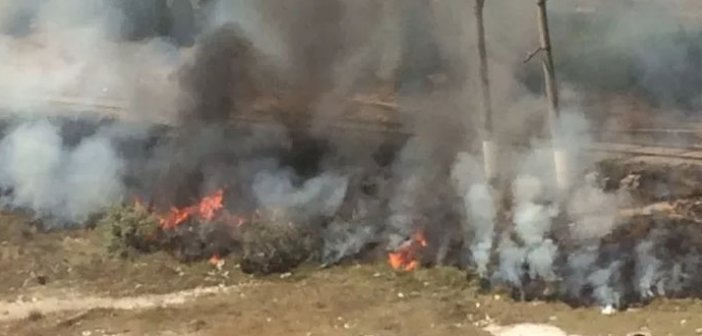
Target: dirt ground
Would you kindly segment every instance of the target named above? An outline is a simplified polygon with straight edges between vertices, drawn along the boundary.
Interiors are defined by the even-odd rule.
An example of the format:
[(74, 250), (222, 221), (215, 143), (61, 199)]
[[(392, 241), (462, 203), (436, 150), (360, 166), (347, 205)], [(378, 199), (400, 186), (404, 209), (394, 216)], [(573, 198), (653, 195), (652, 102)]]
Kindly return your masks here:
[(525, 322), (545, 323), (559, 327), (573, 335), (626, 335), (631, 332), (643, 330), (656, 335), (702, 335), (702, 302), (695, 300), (659, 300), (648, 306), (607, 316), (595, 308), (574, 309), (560, 303), (518, 303), (496, 294), (479, 294), (474, 283), (458, 270), (441, 268), (423, 269), (410, 273), (397, 273), (382, 263), (371, 265), (345, 265), (323, 270), (308, 266), (286, 275), (261, 278), (254, 278), (239, 272), (235, 261), (227, 259), (221, 269), (207, 263), (183, 264), (164, 254), (154, 254), (130, 260), (115, 259), (105, 254), (103, 237), (96, 231), (78, 231), (51, 233), (35, 232), (23, 216), (2, 214), (0, 221), (0, 335), (344, 335), (490, 335), (482, 330), (487, 324), (506, 325)]

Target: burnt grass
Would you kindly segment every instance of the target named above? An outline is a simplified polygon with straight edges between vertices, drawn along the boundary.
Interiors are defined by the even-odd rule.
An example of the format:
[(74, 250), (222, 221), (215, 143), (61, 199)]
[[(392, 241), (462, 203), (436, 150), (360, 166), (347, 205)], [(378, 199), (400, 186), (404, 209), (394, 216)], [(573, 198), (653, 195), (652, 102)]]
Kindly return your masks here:
[[(108, 250), (108, 238), (102, 230), (92, 228), (46, 232), (28, 225), (27, 216), (0, 212), (0, 265), (5, 271), (0, 273), (0, 297), (13, 297), (41, 289), (80, 288), (81, 293), (101, 295), (107, 293), (116, 297), (145, 294), (159, 294), (205, 286), (234, 285), (250, 282), (252, 278), (250, 273), (256, 273), (256, 278), (265, 282), (299, 282), (312, 277), (321, 272), (325, 274), (343, 274), (347, 281), (362, 283), (375, 278), (390, 281), (397, 281), (398, 286), (408, 291), (421, 289), (429, 279), (438, 286), (445, 287), (467, 288), (470, 284), (461, 271), (451, 268), (443, 268), (420, 270), (413, 275), (394, 272), (383, 261), (375, 263), (370, 262), (359, 269), (354, 263), (323, 271), (316, 265), (294, 253), (295, 262), (284, 262), (282, 271), (293, 271), (289, 277), (280, 277), (275, 263), (263, 262), (266, 266), (260, 266), (261, 261), (241, 253), (233, 253), (224, 257), (224, 263), (220, 270), (201, 258), (185, 262), (166, 250), (150, 250), (117, 255)], [(244, 267), (253, 267), (253, 270), (244, 271)], [(249, 252), (257, 252), (260, 248), (257, 243), (256, 249)], [(302, 254), (308, 257), (310, 248)], [(248, 262), (256, 266), (244, 266)]]
[[(297, 271), (303, 264), (317, 265), (325, 263), (321, 259), (323, 234), (328, 219), (298, 217), (294, 212), (269, 211), (251, 219), (247, 224), (234, 230), (222, 222), (201, 223), (195, 220), (187, 221), (176, 229), (155, 236), (149, 231), (130, 229), (132, 233), (144, 232), (163, 240), (157, 245), (180, 262), (196, 264), (214, 255), (222, 256), (236, 262), (243, 273), (264, 276)], [(600, 240), (596, 267), (606, 268), (616, 262), (621, 263), (613, 281), (620, 290), (624, 306), (646, 304), (650, 298), (642, 298), (638, 282), (637, 268), (642, 261), (638, 259), (637, 245), (648, 238), (654, 241), (652, 256), (663, 262), (662, 268), (670, 268), (673, 263), (681, 265), (685, 279), (678, 279), (679, 286), (664, 293), (669, 297), (700, 297), (702, 285), (702, 265), (690, 260), (702, 257), (702, 228), (694, 218), (672, 217), (665, 214), (654, 213), (634, 216), (620, 221), (612, 232)], [(611, 191), (626, 187), (637, 204), (695, 198), (700, 192), (692, 182), (699, 173), (691, 166), (677, 166), (671, 174), (671, 167), (609, 160), (597, 163), (606, 189)], [(483, 292), (502, 291), (519, 301), (544, 300), (561, 300), (573, 306), (597, 305), (593, 295), (594, 288), (587, 284), (577, 293), (564, 291), (560, 283), (550, 283), (526, 277), (520, 287), (507, 286), (484, 279), (477, 282)], [(463, 255), (461, 238), (446, 239), (447, 232), (430, 231), (426, 232), (430, 247), (420, 251), (418, 257), (424, 269), (439, 265), (453, 266), (463, 270), (466, 279), (476, 279), (468, 265), (470, 260), (460, 260)], [(574, 242), (563, 232), (569, 222), (568, 218), (558, 217), (550, 237), (559, 243), (560, 258), (553, 267), (557, 273), (567, 274), (566, 257), (582, 248), (582, 242)], [(375, 262), (385, 259), (382, 247), (376, 244), (367, 244), (356, 254), (344, 259), (340, 263)], [(143, 248), (146, 237), (140, 239), (132, 237), (126, 243), (133, 251), (154, 252), (154, 248)], [(695, 213), (695, 204), (687, 204), (686, 213)], [(661, 186), (667, 186), (667, 193), (661, 193)], [(509, 222), (509, 214), (500, 221)], [(459, 218), (445, 220), (458, 222)]]
[(697, 164), (677, 164), (673, 166), (668, 164), (651, 164), (643, 161), (629, 160), (624, 161), (612, 159), (600, 161), (597, 165), (597, 169), (603, 174), (605, 191), (613, 191), (623, 187), (622, 183), (627, 177), (631, 177), (627, 183), (634, 184), (629, 191), (637, 203), (644, 204), (662, 201), (672, 201), (679, 199), (699, 198), (702, 194), (702, 171)]
[[(220, 242), (218, 246), (228, 246), (228, 250), (206, 248), (211, 241), (195, 239), (193, 225), (201, 225), (191, 222), (184, 225), (179, 234), (171, 233), (171, 241), (181, 241), (186, 245), (170, 244), (163, 245), (177, 260), (191, 264), (196, 264), (216, 253), (237, 264), (241, 273), (262, 276), (291, 272), (304, 274), (313, 270), (319, 264), (320, 238), (319, 231), (321, 226), (296, 225), (294, 218), (279, 213), (261, 216), (241, 230), (236, 237), (231, 237)], [(634, 216), (619, 224), (614, 231), (600, 240), (600, 252), (595, 265), (605, 268), (615, 261), (623, 263), (617, 274), (617, 284), (621, 289), (623, 308), (649, 303), (650, 299), (642, 298), (638, 288), (636, 269), (638, 263), (636, 247), (640, 242), (656, 236), (653, 255), (669, 264), (661, 267), (669, 267), (673, 262), (682, 263), (687, 279), (678, 289), (665, 293), (669, 297), (699, 297), (702, 284), (696, 279), (702, 279), (699, 265), (685, 260), (702, 256), (698, 246), (702, 246), (702, 231), (697, 221), (686, 218), (670, 218), (660, 214)], [(471, 271), (459, 266), (456, 271), (461, 272), (464, 285), (470, 285), (483, 292), (504, 293), (518, 301), (547, 300), (563, 301), (574, 307), (596, 305), (591, 286), (584, 286), (579, 293), (567, 293), (559, 289), (560, 283), (548, 283), (535, 279), (525, 279), (522, 287), (507, 287), (477, 278)], [(435, 248), (420, 251), (419, 258), (429, 273), (437, 264), (437, 252)], [(363, 262), (375, 263), (383, 259), (383, 253), (365, 251), (359, 255), (366, 257), (353, 258), (341, 264)], [(570, 245), (567, 237), (558, 238), (555, 231), (553, 236), (559, 243), (560, 255), (564, 257), (580, 248), (577, 244)], [(562, 269), (565, 262), (562, 257), (555, 265), (557, 272), (568, 272)], [(567, 218), (559, 218), (556, 224), (567, 223)], [(454, 246), (453, 251), (460, 250), (460, 246)], [(192, 250), (192, 245), (201, 246)]]

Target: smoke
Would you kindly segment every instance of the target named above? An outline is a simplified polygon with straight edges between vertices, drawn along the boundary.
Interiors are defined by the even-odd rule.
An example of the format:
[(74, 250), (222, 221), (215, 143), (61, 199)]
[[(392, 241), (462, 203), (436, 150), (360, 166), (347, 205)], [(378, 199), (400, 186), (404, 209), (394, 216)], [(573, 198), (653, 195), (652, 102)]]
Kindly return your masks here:
[(661, 262), (653, 253), (654, 246), (655, 242), (649, 239), (643, 241), (636, 246), (637, 260), (636, 278), (639, 279), (638, 287), (639, 295), (644, 299), (649, 299), (653, 298), (657, 295), (665, 296), (665, 289), (661, 287), (662, 279), (656, 278), (661, 275), (658, 270), (662, 267)]
[(261, 75), (262, 69), (258, 64), (256, 54), (250, 42), (234, 24), (228, 24), (218, 28), (210, 33), (206, 34), (196, 49), (192, 61), (183, 68), (180, 72), (181, 77), (179, 82), (183, 90), (185, 108), (182, 112), (181, 120), (186, 125), (195, 122), (211, 123), (216, 122), (227, 122), (229, 117), (234, 113), (243, 111), (251, 102), (251, 97), (255, 96), (257, 89), (256, 75)]
[(346, 193), (348, 182), (345, 177), (326, 173), (305, 181), (298, 189), (294, 185), (296, 178), (288, 169), (283, 171), (269, 172), (264, 171), (256, 174), (252, 187), (258, 201), (264, 209), (296, 209), (311, 216), (332, 216), (340, 206)]
[(477, 265), (477, 271), (482, 276), (487, 275), (487, 266), (489, 262), (492, 249), (496, 212), (493, 198), (489, 187), (483, 184), (479, 184), (471, 187), (468, 193), (468, 210), (471, 215), (471, 221), (474, 225), (475, 230), (474, 237), (474, 241), (471, 245), (471, 249), (474, 261)]
[(573, 191), (567, 206), (567, 213), (573, 222), (570, 227), (570, 234), (572, 238), (578, 241), (591, 241), (601, 239), (614, 230), (616, 226), (616, 217), (619, 205), (626, 194), (619, 194), (605, 193), (597, 183), (597, 174), (589, 174), (585, 176), (584, 182)]
[(503, 235), (498, 247), (499, 255), (499, 269), (493, 276), (499, 281), (521, 289), (524, 284), (523, 282), (524, 274), (524, 266), (526, 253), (526, 249), (517, 245), (508, 235)]
[[(622, 307), (633, 290), (643, 299), (691, 290), (699, 266), (697, 250), (676, 251), (665, 242), (674, 233), (663, 230), (634, 238), (617, 216), (623, 192), (605, 192), (593, 170), (588, 148), (594, 139), (588, 97), (599, 92), (641, 90), (659, 105), (697, 106), (697, 92), (696, 50), (690, 42), (698, 35), (692, 27), (679, 28), (673, 16), (642, 27), (646, 11), (609, 19), (624, 12), (616, 7), (587, 16), (567, 12), (573, 1), (560, 1), (553, 8), (554, 47), (562, 95), (562, 112), (554, 139), (543, 140), (545, 121), (538, 66), (523, 65), (523, 58), (538, 45), (531, 2), (489, 1), (485, 12), (496, 125), (495, 140), (499, 144), (501, 181), (491, 184), (485, 178), (474, 141), (481, 132), (474, 30), (469, 1), (442, 1), (264, 0), (211, 1), (197, 4), (187, 1), (14, 1), (0, 3), (0, 108), (28, 119), (42, 119), (14, 126), (0, 142), (2, 205), (30, 210), (54, 227), (83, 223), (107, 207), (136, 193), (155, 200), (158, 208), (188, 204), (215, 189), (225, 189), (230, 212), (280, 211), (302, 217), (292, 224), (314, 228), (322, 238), (321, 262), (328, 266), (378, 245), (385, 251), (399, 248), (418, 232), (425, 233), (434, 262), (475, 268), (480, 277), (526, 290), (534, 282), (560, 283), (559, 296), (581, 303), (593, 301), (605, 306)], [(55, 96), (81, 98), (82, 102), (115, 104), (126, 108), (115, 117), (168, 124), (177, 127), (146, 141), (153, 134), (102, 128), (71, 142), (58, 124), (43, 119), (64, 112), (44, 100)], [(412, 135), (389, 132), (354, 137), (328, 124), (329, 122), (395, 125)], [(352, 105), (347, 100), (372, 92), (372, 99), (395, 99), (397, 112)], [(555, 182), (554, 146), (566, 157), (569, 189), (561, 190)], [(270, 120), (269, 126), (251, 126), (245, 118)], [(115, 145), (117, 140), (130, 143), (129, 151)]]
[(109, 140), (98, 135), (83, 139), (75, 148), (67, 148), (63, 142), (58, 128), (47, 121), (38, 121), (19, 125), (0, 141), (0, 154), (3, 164), (0, 174), (0, 187), (10, 191), (1, 199), (5, 207), (29, 209), (42, 219), (47, 219), (47, 228), (66, 225), (81, 225), (92, 215), (96, 214), (120, 200), (123, 194), (123, 186), (121, 180), (122, 163)]
[[(333, 218), (323, 230), (322, 264), (328, 265), (357, 254), (379, 240), (388, 251), (398, 248), (417, 231), (430, 230), (430, 246), (449, 246), (446, 236), (461, 232), (465, 254), (481, 276), (525, 289), (531, 281), (561, 282), (560, 295), (581, 303), (591, 300), (605, 306), (621, 307), (631, 288), (639, 288), (642, 295), (652, 286), (664, 287), (653, 247), (659, 242), (616, 250), (601, 242), (620, 230), (616, 217), (622, 194), (604, 192), (595, 175), (586, 175), (592, 165), (587, 149), (593, 138), (584, 97), (604, 86), (584, 87), (565, 62), (571, 51), (556, 56), (563, 69), (563, 111), (554, 142), (566, 157), (571, 190), (559, 190), (554, 178), (552, 143), (537, 139), (543, 127), (542, 98), (529, 92), (531, 84), (522, 72), (521, 58), (536, 46), (536, 36), (516, 34), (498, 23), (508, 19), (533, 28), (531, 11), (525, 10), (527, 5), (496, 1), (488, 5), (487, 17), (496, 112), (505, 121), (497, 126), (497, 135), (506, 158), (501, 169), (513, 188), (506, 190), (512, 204), (504, 210), (493, 186), (489, 186), (466, 144), (481, 130), (476, 122), (475, 71), (472, 41), (472, 21), (457, 13), (471, 13), (459, 1), (427, 4), (387, 2), (383, 4), (330, 2), (320, 7), (299, 3), (215, 1), (207, 30), (180, 82), (194, 103), (188, 106), (189, 120), (217, 122), (251, 107), (247, 96), (260, 94), (262, 73), (278, 79), (282, 93), (312, 92), (301, 100), (315, 125), (313, 135), (328, 141), (329, 148), (323, 149), (310, 177), (289, 161), (236, 176), (245, 185), (249, 184), (256, 202), (266, 208), (283, 208)], [(347, 151), (357, 143), (333, 132), (320, 121), (337, 120), (344, 116), (343, 99), (355, 93), (374, 89), (378, 82), (394, 87), (400, 107), (396, 120), (415, 134), (383, 170), (390, 176), (391, 191), (378, 198), (386, 206), (370, 207), (348, 200), (357, 186), (333, 172), (342, 164), (372, 172), (370, 150)], [(303, 126), (290, 133), (289, 145), (293, 153), (309, 133)], [(383, 14), (387, 22), (368, 14), (369, 8)], [(567, 14), (555, 11), (554, 27)], [(340, 211), (348, 201), (352, 204), (351, 215)], [(206, 83), (215, 83), (215, 88), (204, 90)], [(610, 254), (627, 257), (617, 262)], [(413, 97), (434, 90), (433, 95)], [(449, 80), (434, 74), (445, 72)], [(445, 195), (449, 193), (458, 196), (458, 201)], [(632, 276), (627, 273), (630, 268), (637, 269)], [(559, 10), (569, 6), (559, 2)]]
[(15, 188), (16, 199), (10, 201), (10, 205), (25, 206), (33, 208), (40, 212), (50, 213), (52, 209), (59, 209), (61, 205), (59, 199), (53, 196), (51, 192), (58, 189), (54, 187), (55, 177), (62, 163), (63, 151), (60, 137), (56, 128), (45, 121), (40, 123), (17, 128), (2, 141), (2, 152), (3, 162), (10, 163), (3, 166), (3, 181), (4, 188)]
[(588, 276), (588, 281), (592, 286), (594, 288), (593, 295), (601, 307), (607, 307), (622, 308), (622, 291), (618, 287), (622, 284), (621, 279), (618, 278), (622, 265), (623, 261), (612, 261), (610, 264), (603, 268), (597, 269)]
[(0, 109), (5, 113), (47, 116), (74, 112), (69, 109), (58, 108), (52, 101), (66, 101), (81, 104), (109, 105), (123, 108), (120, 117), (151, 121), (173, 121), (178, 87), (168, 77), (182, 62), (183, 54), (163, 39), (149, 39), (133, 43), (125, 43), (119, 29), (130, 23), (116, 2), (99, 0), (78, 1), (74, 0), (38, 1), (7, 0), (2, 2), (3, 10), (0, 19), (0, 25), (8, 35), (0, 35), (0, 71), (3, 75), (0, 81)]
[[(528, 274), (531, 279), (543, 279), (549, 281), (555, 280), (555, 274), (552, 268), (556, 258), (557, 248), (553, 241), (547, 237), (551, 229), (553, 217), (557, 214), (557, 210), (552, 207), (538, 203), (543, 193), (541, 182), (532, 176), (520, 176), (514, 181), (513, 190), (515, 205), (513, 219), (515, 232), (523, 244), (523, 248), (518, 250), (525, 254), (520, 258), (528, 268)], [(511, 248), (505, 253), (511, 254), (515, 253), (517, 249)], [(502, 272), (511, 276), (515, 270)], [(509, 263), (506, 267), (515, 267), (514, 263)]]
[[(386, 231), (388, 235), (388, 248), (392, 250), (397, 248), (417, 231), (423, 229), (420, 219), (428, 214), (428, 212), (443, 190), (436, 183), (437, 176), (441, 176), (442, 167), (427, 159), (439, 160), (440, 158), (435, 150), (435, 145), (425, 138), (417, 136), (411, 139), (405, 144), (391, 168), (393, 179), (393, 190), (388, 201), (388, 214)], [(431, 189), (432, 184), (437, 189)]]
[(451, 173), (451, 177), (459, 197), (463, 198), (465, 213), (467, 217), (462, 226), (466, 242), (471, 240), (470, 247), (471, 257), (476, 266), (478, 274), (482, 277), (488, 277), (488, 265), (491, 259), (495, 229), (497, 210), (492, 188), (484, 182), (484, 178), (478, 162), (467, 153), (459, 153)]
[(84, 222), (91, 215), (103, 210), (122, 198), (123, 192), (120, 176), (123, 165), (108, 139), (96, 137), (83, 140), (74, 150), (69, 153), (68, 163), (65, 169), (64, 176), (59, 176), (59, 180), (65, 180), (62, 190), (70, 190), (65, 200), (65, 217), (79, 223)]
[(580, 301), (588, 285), (588, 275), (592, 273), (595, 268), (598, 255), (599, 242), (595, 243), (585, 244), (575, 250), (570, 252), (566, 259), (566, 266), (563, 271), (564, 274), (562, 286), (562, 291), (564, 296), (576, 302)]
[(329, 227), (325, 230), (322, 238), (323, 242), (321, 261), (322, 266), (329, 266), (337, 263), (343, 259), (350, 256), (355, 256), (362, 252), (367, 245), (377, 239), (378, 231), (378, 226), (372, 225), (364, 225), (358, 222), (332, 222)]
[[(700, 65), (699, 59), (700, 49), (696, 42), (702, 30), (698, 22), (685, 16), (699, 15), (693, 1), (666, 2), (662, 1), (602, 2), (594, 12), (576, 13), (573, 1), (561, 1), (553, 4), (554, 12), (551, 18), (554, 45), (561, 46), (556, 54), (556, 64), (560, 77), (583, 92), (594, 95), (603, 100), (615, 93), (636, 96), (637, 100), (668, 110), (695, 111), (700, 105), (699, 94), (690, 89), (700, 83), (699, 69)], [(533, 71), (529, 86), (535, 92), (541, 89), (537, 83), (540, 69), (535, 66), (529, 71)], [(602, 104), (603, 110), (591, 109), (599, 118), (611, 118), (611, 111)], [(645, 117), (655, 119), (654, 114)]]
[(382, 244), (385, 240), (384, 234), (388, 226), (386, 220), (387, 215), (384, 210), (387, 205), (387, 181), (382, 176), (374, 175), (360, 175), (350, 180), (343, 204), (322, 234), (323, 245), (321, 255), (322, 266), (329, 266), (337, 263), (348, 257), (353, 257), (368, 251), (369, 246)]

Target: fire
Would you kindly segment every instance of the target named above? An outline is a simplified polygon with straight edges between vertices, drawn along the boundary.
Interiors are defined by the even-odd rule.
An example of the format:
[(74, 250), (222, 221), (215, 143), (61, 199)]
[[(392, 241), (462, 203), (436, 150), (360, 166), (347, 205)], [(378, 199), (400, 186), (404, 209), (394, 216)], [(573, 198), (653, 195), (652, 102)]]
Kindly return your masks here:
[(208, 221), (213, 220), (215, 212), (223, 207), (222, 203), (223, 199), (223, 190), (220, 189), (211, 196), (203, 198), (200, 203), (198, 207), (198, 211), (201, 218)]
[(394, 252), (389, 253), (388, 260), (391, 267), (396, 270), (406, 271), (407, 272), (415, 270), (419, 266), (419, 262), (417, 259), (417, 252), (421, 249), (427, 246), (427, 241), (423, 232), (419, 231), (413, 235), (412, 239), (403, 244), (399, 249)]
[(160, 226), (164, 229), (172, 229), (184, 222), (192, 216), (198, 216), (201, 220), (210, 221), (214, 218), (216, 212), (223, 207), (223, 190), (220, 189), (213, 194), (209, 196), (204, 197), (198, 204), (178, 209), (179, 208), (172, 208), (167, 215), (160, 216)]
[(216, 253), (212, 255), (208, 261), (208, 263), (216, 268), (221, 271), (225, 263), (224, 259), (217, 253)]
[(222, 262), (223, 262), (223, 260), (218, 253), (216, 253), (212, 255), (208, 261), (211, 265), (216, 266)]

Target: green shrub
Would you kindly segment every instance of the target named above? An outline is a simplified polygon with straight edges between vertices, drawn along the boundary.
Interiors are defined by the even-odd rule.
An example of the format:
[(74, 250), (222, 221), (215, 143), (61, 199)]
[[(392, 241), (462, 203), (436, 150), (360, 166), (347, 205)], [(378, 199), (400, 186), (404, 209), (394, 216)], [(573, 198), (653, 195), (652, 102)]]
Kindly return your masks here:
[(262, 275), (274, 273), (286, 273), (311, 257), (319, 244), (319, 238), (309, 226), (298, 221), (294, 221), (284, 214), (276, 213), (262, 216), (250, 222), (244, 230), (242, 240), (243, 253), (241, 268), (245, 273)]
[(101, 220), (97, 223), (97, 228), (103, 231), (107, 244), (107, 248), (108, 252), (122, 257), (126, 257), (134, 253), (147, 253), (152, 252), (158, 249), (161, 243), (162, 233), (160, 229), (158, 219), (148, 211), (145, 207), (138, 205), (120, 205), (109, 209)]

